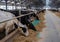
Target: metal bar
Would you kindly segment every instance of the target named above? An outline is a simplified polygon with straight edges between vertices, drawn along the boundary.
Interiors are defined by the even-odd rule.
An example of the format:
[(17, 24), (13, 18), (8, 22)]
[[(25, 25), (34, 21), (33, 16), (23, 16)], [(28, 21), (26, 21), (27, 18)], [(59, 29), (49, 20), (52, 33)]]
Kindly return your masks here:
[(5, 0), (6, 6), (6, 11), (7, 9), (7, 0)]
[(15, 35), (18, 31), (18, 29), (17, 29), (11, 33), (3, 38), (4, 39), (0, 40), (0, 42), (5, 42), (13, 36), (14, 36), (14, 33)]
[(7, 20), (0, 22), (1, 23), (2, 23), (15, 19), (20, 18), (27, 15), (30, 15), (34, 12), (29, 13), (24, 15), (23, 15), (15, 17), (12, 19)]

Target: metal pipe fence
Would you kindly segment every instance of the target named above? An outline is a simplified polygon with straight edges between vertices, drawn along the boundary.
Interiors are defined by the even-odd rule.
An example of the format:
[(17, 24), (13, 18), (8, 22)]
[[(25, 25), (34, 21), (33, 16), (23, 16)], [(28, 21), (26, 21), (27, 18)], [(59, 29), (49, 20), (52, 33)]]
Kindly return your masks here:
[(11, 19), (0, 22), (1, 23), (2, 23), (12, 20), (19, 18), (20, 18), (27, 15), (31, 15), (33, 12), (30, 13), (19, 16), (15, 17)]

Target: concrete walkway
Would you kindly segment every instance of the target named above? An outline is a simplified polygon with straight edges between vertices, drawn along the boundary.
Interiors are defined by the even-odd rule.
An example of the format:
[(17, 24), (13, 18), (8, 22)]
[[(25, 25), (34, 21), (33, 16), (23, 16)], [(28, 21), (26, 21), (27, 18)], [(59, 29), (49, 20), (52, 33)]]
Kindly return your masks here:
[(46, 10), (45, 15), (45, 17), (46, 21), (45, 19), (46, 25), (47, 26), (44, 30), (43, 28), (43, 32), (41, 34), (42, 36), (40, 37), (44, 38), (39, 41), (40, 42), (60, 42), (60, 18), (57, 17), (53, 12)]

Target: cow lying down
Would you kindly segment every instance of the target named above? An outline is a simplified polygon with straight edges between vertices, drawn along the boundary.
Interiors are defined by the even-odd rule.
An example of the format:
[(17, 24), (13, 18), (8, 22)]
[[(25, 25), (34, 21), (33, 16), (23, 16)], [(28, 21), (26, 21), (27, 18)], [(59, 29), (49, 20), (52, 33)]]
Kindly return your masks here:
[[(27, 26), (22, 24), (16, 19), (13, 20), (12, 20), (2, 23), (0, 23), (0, 32), (5, 29), (6, 31), (6, 35), (8, 35), (9, 31), (14, 29), (15, 28), (14, 24), (18, 25), (17, 26), (22, 28), (22, 33), (26, 36), (28, 36), (29, 33), (28, 32)], [(7, 12), (5, 12), (0, 10), (0, 22), (11, 19), (14, 17), (16, 16), (11, 13)]]

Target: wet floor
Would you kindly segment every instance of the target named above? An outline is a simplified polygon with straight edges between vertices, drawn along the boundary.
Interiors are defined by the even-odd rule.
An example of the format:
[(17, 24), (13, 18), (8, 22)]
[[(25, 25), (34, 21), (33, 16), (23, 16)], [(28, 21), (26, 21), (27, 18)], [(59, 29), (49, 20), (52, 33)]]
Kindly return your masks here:
[(45, 17), (46, 27), (41, 34), (42, 36), (43, 34), (42, 38), (44, 38), (40, 41), (38, 42), (60, 42), (60, 18), (56, 16), (53, 12), (47, 10), (45, 13)]

